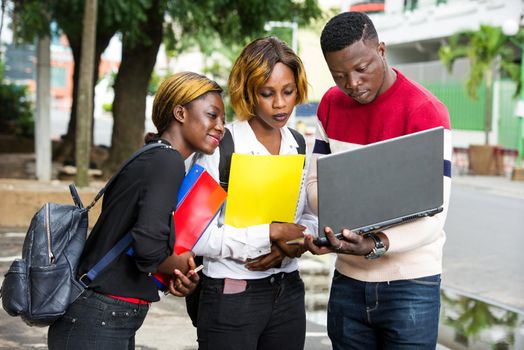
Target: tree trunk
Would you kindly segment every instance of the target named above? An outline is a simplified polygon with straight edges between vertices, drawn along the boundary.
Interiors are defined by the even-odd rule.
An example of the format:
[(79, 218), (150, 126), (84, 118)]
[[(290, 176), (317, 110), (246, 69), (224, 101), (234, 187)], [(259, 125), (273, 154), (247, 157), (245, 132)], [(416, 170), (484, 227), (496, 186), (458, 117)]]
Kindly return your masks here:
[[(73, 36), (66, 33), (72, 52), (74, 62), (73, 81), (72, 101), (69, 124), (66, 134), (62, 136), (62, 144), (54, 156), (55, 160), (60, 161), (67, 161), (72, 162), (74, 158), (75, 152), (76, 113), (78, 94), (78, 85), (81, 51), (81, 41)], [(115, 32), (99, 33), (97, 29), (95, 57), (95, 67), (93, 78), (93, 104), (94, 102), (94, 91), (99, 75), (98, 69), (101, 58), (101, 54), (104, 52)], [(94, 124), (92, 120), (92, 129)], [(93, 134), (92, 136), (91, 142), (93, 139)], [(93, 115), (91, 117), (93, 120)]]
[(76, 131), (75, 157), (77, 170), (76, 177), (76, 184), (80, 187), (84, 187), (89, 184), (88, 175), (90, 160), (92, 137), (94, 94), (94, 90), (95, 82), (93, 78), (96, 65), (95, 66), (96, 34), (97, 12), (97, 0), (86, 0), (85, 4), (83, 24), (81, 66), (79, 71), (78, 88), (78, 96), (76, 116), (77, 116)]
[(121, 64), (114, 84), (115, 97), (113, 103), (113, 128), (110, 153), (108, 161), (104, 165), (105, 176), (110, 176), (127, 157), (139, 148), (143, 144), (144, 132), (147, 89), (161, 42), (162, 43), (164, 15), (158, 0), (153, 2), (152, 6), (147, 12), (147, 18), (141, 26), (141, 30), (149, 40), (142, 40), (131, 47), (124, 37)]
[(36, 170), (37, 179), (41, 181), (47, 181), (51, 180), (52, 170), (51, 140), (50, 133), (51, 126), (50, 113), (51, 82), (50, 77), (51, 68), (50, 67), (50, 37), (48, 35), (38, 38), (37, 51), (37, 72), (36, 105), (35, 136)]

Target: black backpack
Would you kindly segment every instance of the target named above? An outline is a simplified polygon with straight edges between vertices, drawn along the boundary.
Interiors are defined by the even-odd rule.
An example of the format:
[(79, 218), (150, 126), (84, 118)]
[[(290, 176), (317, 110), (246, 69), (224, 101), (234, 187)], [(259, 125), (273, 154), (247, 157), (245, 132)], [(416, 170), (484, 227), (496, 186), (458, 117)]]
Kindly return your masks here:
[[(221, 187), (227, 192), (228, 186), (232, 154), (234, 153), (234, 142), (230, 131), (226, 127), (224, 136), (219, 145), (220, 152), (219, 169), (219, 179)], [(201, 284), (199, 283), (191, 295), (186, 296), (186, 309), (194, 327), (197, 327), (198, 310), (201, 290)], [(298, 154), (306, 154), (306, 145), (305, 140), (302, 134), (291, 128), (287, 128), (290, 130), (298, 145), (297, 150)], [(196, 266), (203, 264), (203, 256), (195, 256), (194, 258)], [(199, 277), (202, 278), (203, 274), (199, 271)]]
[[(0, 292), (3, 307), (10, 316), (20, 316), (30, 326), (49, 326), (66, 312), (67, 308), (83, 292), (87, 285), (76, 278), (79, 261), (85, 244), (88, 228), (88, 213), (125, 167), (145, 151), (158, 147), (170, 147), (159, 143), (152, 143), (142, 148), (129, 158), (100, 191), (88, 207), (84, 207), (74, 185), (69, 185), (74, 205), (47, 203), (33, 216), (23, 244), (22, 258), (14, 261), (5, 276)], [(122, 239), (90, 271), (91, 280), (121, 253), (125, 250), (130, 243)]]

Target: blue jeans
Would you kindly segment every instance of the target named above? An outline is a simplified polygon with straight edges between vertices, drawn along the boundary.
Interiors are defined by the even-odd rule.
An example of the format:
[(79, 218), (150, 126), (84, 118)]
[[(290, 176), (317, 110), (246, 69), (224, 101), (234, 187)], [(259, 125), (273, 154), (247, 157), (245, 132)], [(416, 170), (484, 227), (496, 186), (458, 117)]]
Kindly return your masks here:
[(435, 350), (438, 333), (440, 302), (440, 275), (431, 276), (408, 280), (402, 280), (387, 282), (363, 282), (345, 276), (336, 271), (333, 278), (328, 308), (328, 333), (333, 345), (333, 349), (364, 349), (368, 350), (377, 349), (397, 350), (420, 349)]
[(224, 279), (203, 278), (197, 325), (198, 342), (200, 350), (240, 349), (245, 350), (275, 350), (279, 349), (296, 350), (303, 350), (305, 341), (305, 325), (304, 285), (297, 271), (290, 273), (278, 273), (266, 278), (255, 280), (248, 280), (246, 290), (235, 294), (223, 294)]
[(149, 309), (149, 305), (139, 305), (105, 296), (87, 289), (75, 302), (70, 305), (65, 315), (50, 326), (48, 333), (48, 346), (50, 350), (125, 350), (135, 349), (135, 333), (141, 326)]

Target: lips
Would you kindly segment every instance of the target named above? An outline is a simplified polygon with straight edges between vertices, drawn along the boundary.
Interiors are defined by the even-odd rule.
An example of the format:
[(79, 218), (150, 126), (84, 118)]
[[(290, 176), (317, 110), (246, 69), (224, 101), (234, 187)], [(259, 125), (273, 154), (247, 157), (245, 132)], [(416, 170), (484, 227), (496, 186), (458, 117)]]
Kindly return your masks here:
[(367, 94), (368, 91), (366, 90), (364, 91), (362, 91), (355, 93), (350, 94), (350, 98), (351, 97), (355, 99), (358, 99), (362, 97), (366, 94)]
[(215, 145), (219, 145), (220, 141), (222, 137), (221, 135), (208, 134), (208, 135), (211, 139), (212, 141)]
[(274, 119), (280, 122), (283, 121), (287, 120), (288, 116), (288, 114), (286, 113), (281, 113), (273, 115), (273, 119)]

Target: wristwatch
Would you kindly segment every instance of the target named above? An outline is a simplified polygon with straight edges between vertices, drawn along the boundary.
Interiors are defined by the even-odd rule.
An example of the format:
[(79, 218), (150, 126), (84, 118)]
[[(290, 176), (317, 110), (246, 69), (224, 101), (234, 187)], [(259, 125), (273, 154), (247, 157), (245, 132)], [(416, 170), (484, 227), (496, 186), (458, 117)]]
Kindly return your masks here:
[(375, 259), (379, 258), (385, 254), (386, 250), (386, 248), (383, 242), (380, 238), (379, 236), (374, 233), (367, 233), (363, 236), (372, 238), (375, 244), (375, 246), (371, 252), (366, 255), (365, 256), (366, 259)]

